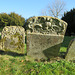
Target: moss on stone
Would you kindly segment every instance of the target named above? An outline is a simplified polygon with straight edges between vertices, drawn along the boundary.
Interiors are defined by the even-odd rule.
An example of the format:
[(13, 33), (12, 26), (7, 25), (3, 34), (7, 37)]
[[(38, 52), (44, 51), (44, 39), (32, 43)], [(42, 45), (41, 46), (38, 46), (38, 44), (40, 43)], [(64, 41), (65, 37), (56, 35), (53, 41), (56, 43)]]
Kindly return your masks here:
[(4, 51), (10, 51), (10, 49), (4, 48)]
[(24, 50), (23, 47), (24, 49), (24, 45), (22, 41), (23, 36), (19, 35), (21, 36), (18, 36), (18, 41), (15, 45), (19, 46), (17, 48), (17, 50)]
[(15, 43), (13, 44), (16, 46), (18, 47), (16, 48), (15, 49), (19, 51), (20, 49), (23, 53), (24, 47), (24, 45), (22, 41), (23, 37), (24, 36), (20, 35), (17, 31), (12, 37), (18, 37), (18, 42), (16, 44), (15, 41), (12, 41), (11, 44)]
[(15, 43), (14, 39), (10, 44), (11, 45), (13, 45)]
[[(3, 36), (1, 40), (0, 39), (2, 49), (1, 47), (1, 49), (5, 51), (10, 51), (20, 53), (24, 53), (24, 40), (23, 42), (24, 38), (23, 37), (24, 33), (23, 35), (24, 31), (24, 29), (20, 27), (12, 26), (7, 26), (9, 27), (5, 27), (2, 32), (2, 36)], [(22, 34), (21, 32), (22, 32), (23, 32)]]
[(19, 36), (21, 35), (17, 32), (12, 36), (15, 37)]
[[(22, 41), (23, 37), (24, 36), (20, 35), (20, 33), (16, 32), (15, 34), (11, 36), (11, 40), (12, 40), (10, 43), (10, 45), (13, 45), (17, 47), (15, 48), (13, 49), (21, 52), (18, 53), (24, 53), (24, 45)], [(18, 42), (16, 44), (15, 41), (12, 39), (14, 38), (18, 37), (16, 38), (18, 38)]]
[(6, 37), (4, 37), (4, 38), (0, 40), (0, 42), (2, 42), (6, 41)]

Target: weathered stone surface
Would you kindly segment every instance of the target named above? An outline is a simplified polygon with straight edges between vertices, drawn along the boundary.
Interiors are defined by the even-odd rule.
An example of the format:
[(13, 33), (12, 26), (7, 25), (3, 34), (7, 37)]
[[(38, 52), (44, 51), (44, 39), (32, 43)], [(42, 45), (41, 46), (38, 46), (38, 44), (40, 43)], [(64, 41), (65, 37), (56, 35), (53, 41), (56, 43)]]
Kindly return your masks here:
[(60, 35), (64, 35), (66, 30), (67, 24), (67, 23), (59, 19), (53, 17), (47, 16), (40, 16), (38, 17), (33, 17), (28, 19), (27, 22), (27, 27), (26, 27), (28, 32), (31, 33), (35, 33), (48, 34), (53, 34)]
[(2, 46), (2, 50), (6, 51), (10, 51), (20, 53), (24, 53), (25, 39), (25, 32), (23, 27), (17, 26), (8, 26), (4, 27), (4, 28), (2, 32), (1, 38)]
[(72, 39), (69, 44), (65, 58), (67, 60), (75, 60), (75, 39)]
[(0, 50), (2, 50), (2, 41), (0, 41)]
[(34, 57), (36, 59), (42, 59), (43, 58), (44, 59), (58, 56), (58, 51), (59, 53), (60, 46), (63, 41), (63, 36), (59, 35), (59, 36), (54, 35), (42, 34), (44, 35), (40, 34), (27, 34), (27, 55)]
[(30, 56), (34, 57), (36, 59), (42, 59), (43, 58), (44, 59), (58, 56), (58, 51), (59, 53), (60, 46), (63, 41), (64, 36), (66, 29), (67, 25), (68, 24), (63, 21), (56, 18), (45, 16), (41, 16), (39, 17), (33, 17), (28, 19), (27, 22), (28, 23), (27, 30), (27, 55)]

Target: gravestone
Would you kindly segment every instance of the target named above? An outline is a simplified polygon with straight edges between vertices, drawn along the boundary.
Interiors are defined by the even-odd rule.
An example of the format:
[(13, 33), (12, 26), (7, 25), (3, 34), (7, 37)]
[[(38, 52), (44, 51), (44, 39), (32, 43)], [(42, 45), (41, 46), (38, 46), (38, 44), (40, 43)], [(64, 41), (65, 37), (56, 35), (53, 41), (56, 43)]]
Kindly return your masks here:
[(8, 26), (4, 27), (1, 35), (0, 46), (1, 46), (0, 49), (5, 51), (9, 51), (19, 53), (24, 53), (25, 41), (25, 32), (23, 27), (19, 26)]
[(65, 59), (68, 60), (75, 60), (75, 39), (72, 39), (69, 44), (66, 54)]
[(26, 25), (27, 29), (27, 55), (33, 57), (35, 59), (44, 59), (58, 56), (59, 51), (61, 43), (63, 42), (65, 31), (66, 31), (67, 23), (63, 21), (56, 18), (55, 18), (48, 16), (41, 16), (37, 17), (33, 17), (28, 19), (27, 22), (27, 27)]

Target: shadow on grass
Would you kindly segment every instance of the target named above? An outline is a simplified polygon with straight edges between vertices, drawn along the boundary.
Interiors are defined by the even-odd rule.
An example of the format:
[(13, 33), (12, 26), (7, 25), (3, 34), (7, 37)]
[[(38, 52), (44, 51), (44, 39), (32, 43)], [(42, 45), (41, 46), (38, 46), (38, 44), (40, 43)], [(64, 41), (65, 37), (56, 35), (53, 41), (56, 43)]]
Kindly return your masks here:
[(62, 44), (61, 47), (68, 47), (69, 44), (71, 40), (75, 38), (75, 37), (71, 36), (73, 37), (67, 36), (65, 36)]
[(8, 55), (16, 57), (17, 56), (26, 56), (28, 54), (19, 54), (15, 52), (8, 51), (4, 51), (0, 50), (0, 54), (3, 55)]

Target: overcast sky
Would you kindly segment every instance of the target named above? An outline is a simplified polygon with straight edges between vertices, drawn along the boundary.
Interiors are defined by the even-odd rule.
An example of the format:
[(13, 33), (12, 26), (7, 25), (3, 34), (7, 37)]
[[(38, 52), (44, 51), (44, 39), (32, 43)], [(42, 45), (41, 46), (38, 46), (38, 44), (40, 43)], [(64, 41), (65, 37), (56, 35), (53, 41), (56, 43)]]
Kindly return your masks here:
[[(53, 0), (0, 0), (0, 13), (5, 13), (10, 14), (8, 13), (14, 12), (18, 14), (27, 19), (28, 18), (34, 16), (40, 16), (41, 14), (42, 9), (46, 8), (49, 3), (52, 3)], [(66, 8), (65, 6), (66, 11), (71, 11), (69, 10), (75, 8), (75, 0), (62, 0), (65, 2)]]

